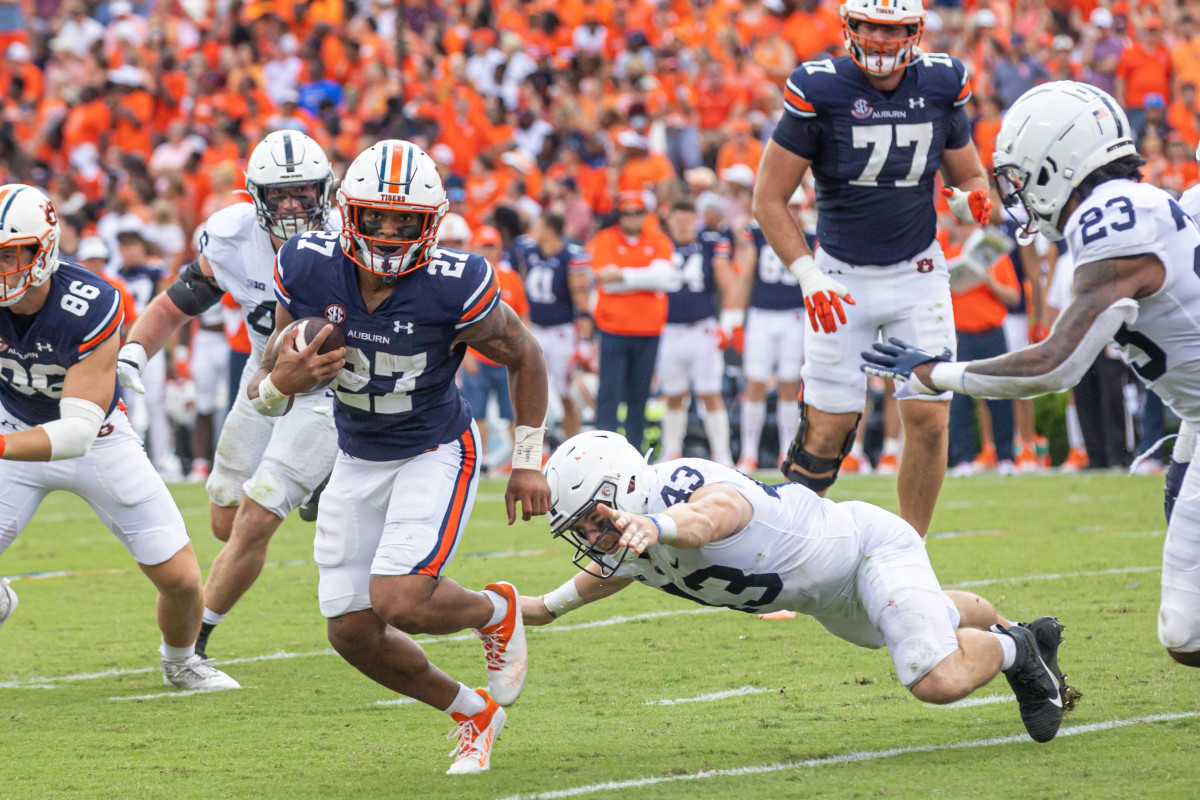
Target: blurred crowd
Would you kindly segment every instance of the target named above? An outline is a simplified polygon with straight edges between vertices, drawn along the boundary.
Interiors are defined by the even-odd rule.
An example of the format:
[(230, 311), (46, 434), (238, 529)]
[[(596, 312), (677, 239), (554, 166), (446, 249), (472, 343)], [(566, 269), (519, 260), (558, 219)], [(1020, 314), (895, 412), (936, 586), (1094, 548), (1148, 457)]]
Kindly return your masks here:
[[(194, 255), (195, 231), (214, 210), (246, 200), (242, 171), (249, 153), (266, 132), (284, 127), (307, 132), (324, 147), (338, 176), (357, 153), (381, 138), (408, 138), (425, 148), (439, 165), (454, 211), (474, 230), (493, 225), (505, 251), (547, 211), (561, 217), (564, 239), (585, 244), (616, 219), (619, 192), (642, 192), (654, 226), (677, 201), (694, 201), (707, 229), (728, 232), (735, 247), (751, 218), (749, 201), (762, 149), (782, 111), (782, 81), (802, 61), (842, 53), (842, 26), (834, 0), (66, 0), (0, 0), (0, 182), (26, 182), (45, 187), (61, 213), (64, 257), (81, 259), (80, 242), (113, 274), (131, 251), (160, 270), (163, 282)], [(1036, 82), (1066, 78), (1088, 81), (1113, 93), (1129, 111), (1151, 182), (1178, 192), (1197, 182), (1197, 87), (1200, 83), (1200, 3), (1076, 0), (937, 0), (931, 4), (922, 47), (956, 56), (968, 65), (975, 95), (969, 110), (980, 152), (987, 164), (1004, 109)], [(1029, 326), (1045, 324), (1037, 266), (1018, 279)], [(811, 228), (811, 192), (800, 218)], [(228, 333), (237, 338), (235, 314)]]

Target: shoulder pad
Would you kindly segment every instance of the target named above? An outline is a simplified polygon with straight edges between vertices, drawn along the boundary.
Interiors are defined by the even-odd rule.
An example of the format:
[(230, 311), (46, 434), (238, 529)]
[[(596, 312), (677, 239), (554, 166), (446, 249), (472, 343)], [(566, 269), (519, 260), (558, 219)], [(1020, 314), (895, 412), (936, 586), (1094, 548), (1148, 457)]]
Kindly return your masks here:
[(837, 66), (832, 58), (814, 61), (805, 62), (792, 71), (784, 86), (784, 103), (786, 112), (800, 118), (815, 118), (822, 97), (832, 90), (836, 91)]
[(971, 98), (970, 80), (965, 66), (960, 60), (946, 53), (922, 53), (913, 59), (912, 65), (924, 72), (924, 80), (931, 82), (939, 97), (943, 98), (954, 106), (962, 106)]
[(205, 224), (204, 228), (208, 235), (219, 238), (230, 239), (244, 236), (251, 226), (257, 226), (256, 212), (253, 205), (248, 203), (238, 203), (220, 210), (211, 215)]

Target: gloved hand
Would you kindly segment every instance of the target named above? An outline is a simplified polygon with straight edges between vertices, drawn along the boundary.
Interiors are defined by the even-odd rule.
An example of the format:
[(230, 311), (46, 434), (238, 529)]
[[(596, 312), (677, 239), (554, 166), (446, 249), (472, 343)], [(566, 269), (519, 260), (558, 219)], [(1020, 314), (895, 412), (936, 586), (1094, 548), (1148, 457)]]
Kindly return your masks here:
[(145, 394), (145, 388), (141, 376), (148, 358), (145, 348), (137, 342), (129, 342), (120, 348), (118, 353), (117, 368), (118, 379), (121, 385), (140, 394)]
[(845, 326), (847, 319), (842, 303), (843, 298), (849, 305), (856, 305), (845, 286), (820, 270), (812, 256), (806, 254), (795, 259), (788, 268), (797, 279), (804, 295), (805, 303), (814, 332), (822, 331), (829, 333), (836, 331), (838, 321)]
[(887, 343), (877, 342), (873, 343), (873, 351), (861, 353), (862, 358), (867, 362), (860, 367), (864, 373), (894, 380), (908, 382), (908, 387), (914, 394), (940, 394), (939, 390), (919, 380), (909, 380), (914, 369), (920, 365), (932, 361), (951, 362), (951, 352), (947, 347), (939, 354), (932, 354), (914, 347), (895, 337), (891, 337)]
[(966, 192), (955, 187), (944, 187), (941, 194), (948, 199), (948, 204), (951, 210), (960, 221), (968, 224), (973, 222), (982, 225), (988, 225), (992, 212), (992, 203), (989, 193), (986, 189), (978, 189)]

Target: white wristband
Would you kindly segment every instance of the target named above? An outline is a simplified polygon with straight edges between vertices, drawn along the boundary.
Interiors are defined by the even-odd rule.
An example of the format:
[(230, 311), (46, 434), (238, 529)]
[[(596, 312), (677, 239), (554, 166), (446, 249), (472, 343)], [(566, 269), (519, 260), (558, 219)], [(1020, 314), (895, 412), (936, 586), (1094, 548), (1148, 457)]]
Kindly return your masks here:
[(540, 471), (542, 467), (543, 439), (546, 427), (534, 427), (522, 425), (516, 427), (514, 434), (514, 443), (512, 459), (512, 469), (532, 469)]
[(658, 543), (667, 544), (674, 541), (678, 535), (678, 527), (676, 521), (670, 516), (664, 513), (660, 513), (647, 516), (658, 528)]
[(932, 385), (933, 393), (939, 393), (947, 390), (965, 394), (965, 376), (966, 368), (969, 362), (940, 362), (933, 365), (930, 375), (930, 381)]
[(796, 277), (801, 286), (809, 279), (814, 276), (822, 274), (815, 261), (814, 257), (810, 254), (806, 254), (797, 258), (790, 263), (788, 267), (789, 271)]
[(552, 617), (556, 618), (572, 610), (579, 608), (586, 604), (575, 585), (573, 577), (556, 589), (542, 597), (543, 602)]
[(735, 327), (744, 326), (745, 320), (745, 309), (738, 309), (729, 308), (721, 310), (719, 317), (719, 324), (721, 328), (727, 331), (732, 331)]
[(257, 397), (251, 400), (253, 407), (261, 414), (268, 416), (279, 416), (284, 413), (291, 396), (283, 393), (275, 387), (269, 374), (260, 381)]

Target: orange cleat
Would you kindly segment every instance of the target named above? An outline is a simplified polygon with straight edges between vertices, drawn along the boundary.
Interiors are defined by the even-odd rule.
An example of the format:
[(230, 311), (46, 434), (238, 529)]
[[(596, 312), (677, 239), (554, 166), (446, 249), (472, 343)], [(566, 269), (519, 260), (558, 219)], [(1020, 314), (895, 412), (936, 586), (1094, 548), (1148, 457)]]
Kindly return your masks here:
[(979, 454), (973, 463), (977, 471), (997, 469), (998, 461), (997, 454), (994, 445), (987, 445)]
[(895, 454), (887, 453), (881, 456), (875, 470), (877, 474), (884, 475), (893, 475), (897, 473), (898, 469), (898, 458)]
[(1085, 450), (1081, 448), (1071, 448), (1067, 457), (1061, 465), (1061, 471), (1070, 473), (1079, 471), (1085, 469), (1089, 466), (1089, 460)]
[(483, 711), (473, 716), (458, 714), (451, 715), (458, 725), (447, 735), (447, 739), (457, 739), (458, 744), (451, 754), (455, 760), (445, 774), (473, 774), (487, 771), (490, 767), (491, 747), (506, 723), (506, 712), (483, 689), (475, 689), (476, 693), (480, 695), (487, 701), (487, 705)]
[(489, 691), (499, 705), (507, 707), (515, 703), (521, 693), (526, 678), (528, 665), (526, 639), (519, 595), (513, 585), (507, 582), (489, 583), (484, 589), (498, 593), (508, 601), (508, 611), (498, 624), (475, 631), (476, 635), (483, 641), (487, 666)]

